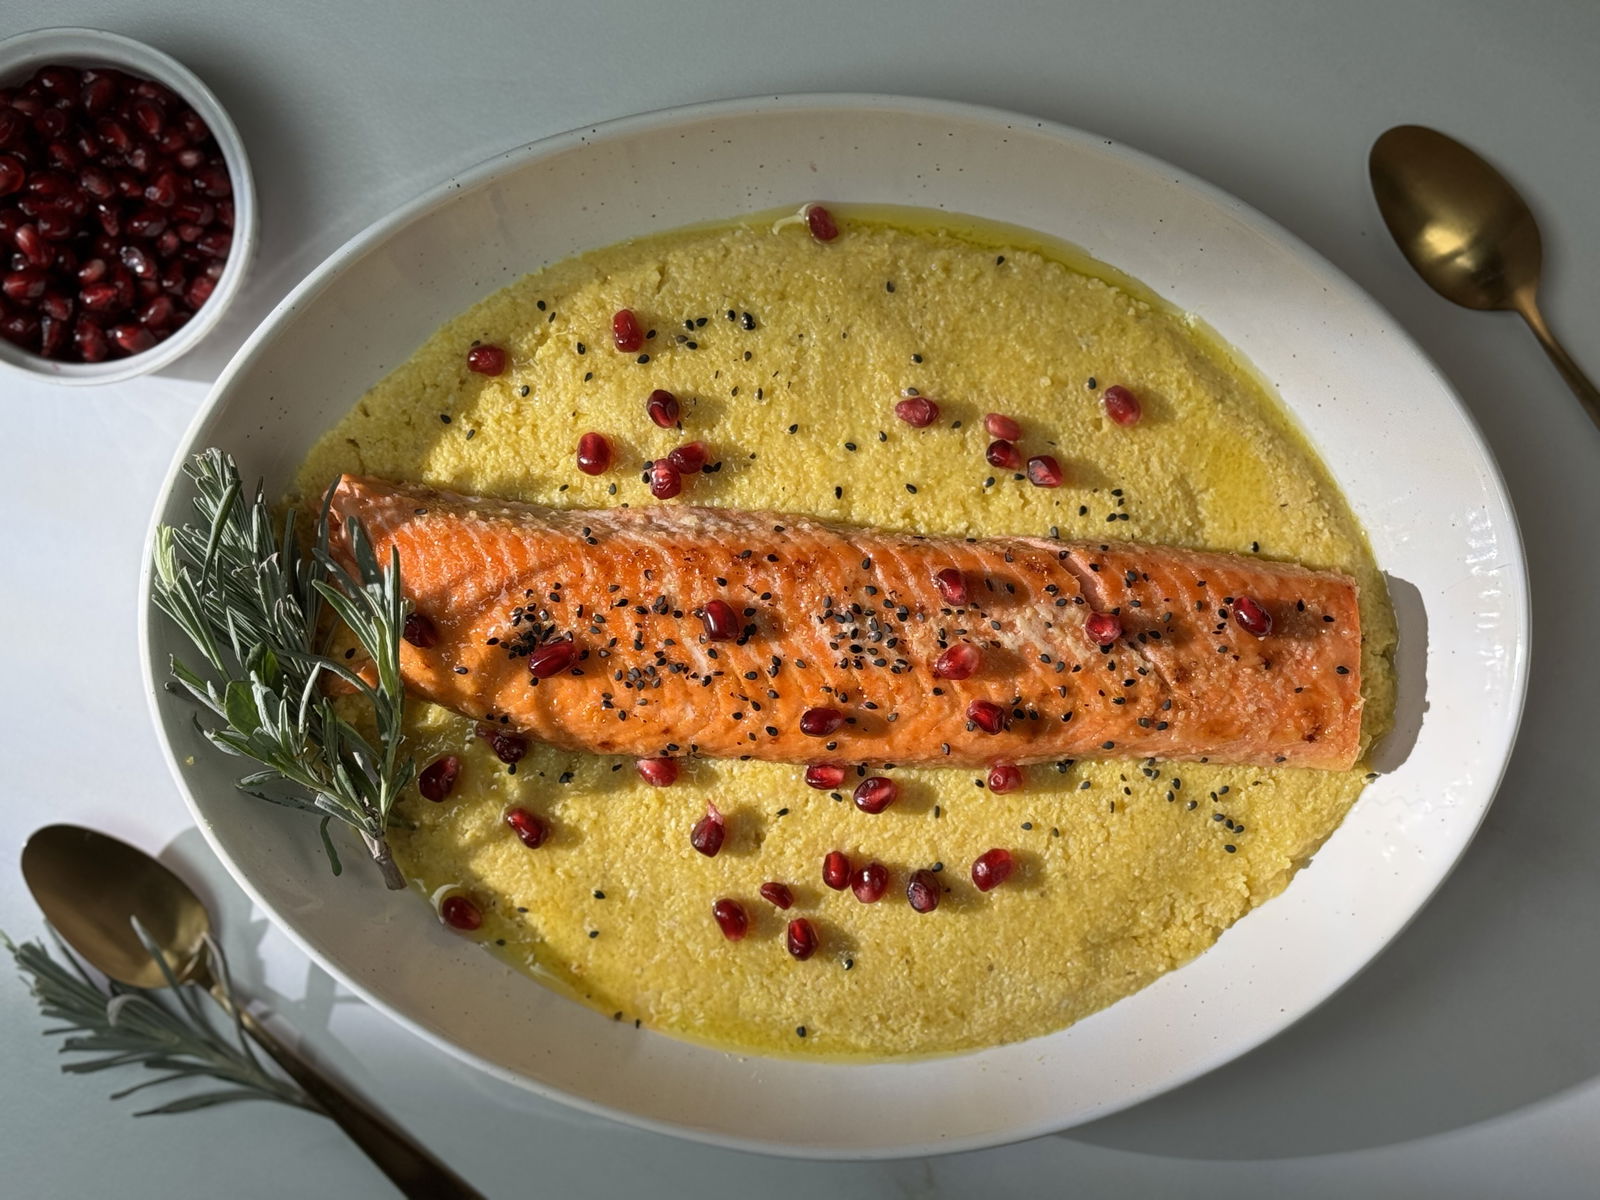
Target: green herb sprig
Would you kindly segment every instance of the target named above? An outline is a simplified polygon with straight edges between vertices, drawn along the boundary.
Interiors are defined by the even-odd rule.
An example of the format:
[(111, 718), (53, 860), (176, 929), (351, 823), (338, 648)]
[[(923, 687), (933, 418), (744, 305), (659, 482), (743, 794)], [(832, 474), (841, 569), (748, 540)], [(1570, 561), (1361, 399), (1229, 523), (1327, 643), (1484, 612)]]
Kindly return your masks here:
[[(414, 762), (400, 754), (404, 698), (398, 649), (408, 608), (401, 589), (397, 554), (382, 568), (359, 521), (344, 526), (353, 574), (329, 552), (329, 507), (324, 503), (309, 547), (297, 535), (292, 511), (278, 524), (259, 486), (247, 497), (232, 457), (208, 448), (184, 468), (194, 484), (197, 523), (159, 527), (154, 543), (153, 602), (187, 635), (210, 669), (204, 674), (173, 657), (169, 688), (191, 695), (211, 719), (196, 724), (212, 745), (262, 766), (237, 781), (242, 792), (321, 816), (320, 832), (334, 875), (342, 870), (328, 827), (335, 819), (358, 832), (391, 890), (405, 887), (386, 840), (392, 806), (415, 773)], [(376, 668), (377, 683), (371, 686), (347, 665), (319, 653), (325, 605), (348, 626)], [(372, 714), (376, 745), (343, 717), (323, 686), (329, 677), (340, 679), (363, 699)]]
[(239, 1021), (226, 962), (219, 947), (208, 935), (204, 945), (222, 996), (218, 1002), (193, 984), (179, 984), (164, 956), (141, 928), (138, 933), (170, 985), (161, 992), (95, 981), (71, 952), (56, 939), (63, 962), (58, 962), (42, 942), (13, 943), (1, 933), (0, 939), (26, 980), (43, 1016), (63, 1024), (44, 1031), (46, 1035), (68, 1035), (59, 1047), (63, 1054), (92, 1054), (98, 1057), (63, 1063), (63, 1073), (84, 1074), (125, 1066), (140, 1066), (161, 1074), (110, 1095), (117, 1100), (151, 1087), (187, 1080), (210, 1079), (228, 1085), (224, 1088), (188, 1094), (134, 1114), (140, 1116), (186, 1112), (241, 1100), (265, 1099), (321, 1112), (297, 1085), (268, 1071), (258, 1059)]

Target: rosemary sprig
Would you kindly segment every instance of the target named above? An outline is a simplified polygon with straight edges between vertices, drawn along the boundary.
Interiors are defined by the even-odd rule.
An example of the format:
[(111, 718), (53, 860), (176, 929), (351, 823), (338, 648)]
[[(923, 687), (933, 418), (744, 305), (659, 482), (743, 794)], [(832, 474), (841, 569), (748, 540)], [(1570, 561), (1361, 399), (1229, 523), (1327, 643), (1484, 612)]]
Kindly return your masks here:
[(0, 939), (25, 977), (43, 1015), (64, 1024), (44, 1031), (46, 1035), (67, 1034), (59, 1049), (66, 1054), (98, 1054), (94, 1058), (63, 1063), (63, 1073), (82, 1074), (135, 1064), (161, 1074), (110, 1095), (118, 1100), (147, 1088), (182, 1080), (211, 1079), (229, 1086), (190, 1094), (138, 1112), (136, 1116), (185, 1112), (241, 1100), (266, 1099), (320, 1112), (298, 1086), (265, 1070), (237, 1019), (229, 974), (220, 947), (207, 935), (204, 946), (223, 997), (220, 1003), (193, 984), (179, 984), (166, 960), (142, 928), (138, 933), (170, 984), (161, 992), (94, 981), (74, 955), (56, 939), (65, 966), (40, 941), (15, 944), (1, 932)]
[[(209, 448), (185, 466), (194, 486), (197, 523), (159, 527), (154, 547), (153, 596), (156, 605), (185, 633), (210, 668), (204, 675), (173, 657), (169, 689), (188, 693), (213, 719), (197, 725), (206, 738), (225, 752), (254, 760), (263, 768), (241, 777), (238, 787), (252, 796), (321, 815), (321, 838), (335, 875), (342, 869), (327, 827), (335, 819), (357, 830), (391, 889), (405, 887), (385, 839), (392, 806), (414, 774), (414, 763), (400, 754), (404, 696), (399, 673), (399, 644), (408, 607), (401, 590), (397, 555), (382, 568), (359, 522), (346, 524), (347, 540), (356, 569), (353, 574), (329, 553), (329, 510), (324, 503), (310, 547), (297, 536), (292, 511), (278, 528), (259, 485), (247, 498), (231, 456)], [(374, 687), (345, 665), (318, 652), (324, 605), (346, 623), (374, 664), (378, 681)], [(341, 680), (368, 704), (377, 734), (376, 746), (342, 716), (322, 685), (331, 677)]]

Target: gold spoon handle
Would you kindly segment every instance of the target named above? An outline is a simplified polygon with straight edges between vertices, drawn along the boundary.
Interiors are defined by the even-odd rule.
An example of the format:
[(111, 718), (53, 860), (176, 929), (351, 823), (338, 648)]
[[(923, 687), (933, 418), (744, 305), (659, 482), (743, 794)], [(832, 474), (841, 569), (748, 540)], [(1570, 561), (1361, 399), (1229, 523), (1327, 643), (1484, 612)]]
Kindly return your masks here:
[(260, 1046), (355, 1143), (406, 1197), (434, 1200), (484, 1200), (480, 1193), (360, 1098), (346, 1091), (282, 1042), (241, 1006), (238, 1014), (242, 1025)]
[(1600, 428), (1600, 392), (1551, 332), (1531, 294), (1525, 293), (1517, 297), (1516, 309), (1527, 323), (1570, 388), (1582, 404), (1596, 426)]

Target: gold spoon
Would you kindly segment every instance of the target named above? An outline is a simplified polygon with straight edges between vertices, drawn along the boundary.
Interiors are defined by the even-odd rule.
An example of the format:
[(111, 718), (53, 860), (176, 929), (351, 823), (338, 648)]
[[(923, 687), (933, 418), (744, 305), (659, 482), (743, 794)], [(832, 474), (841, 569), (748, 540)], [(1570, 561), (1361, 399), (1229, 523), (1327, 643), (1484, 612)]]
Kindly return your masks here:
[(1458, 304), (1472, 309), (1514, 311), (1521, 315), (1596, 425), (1600, 427), (1600, 392), (1555, 338), (1539, 310), (1536, 298), (1542, 263), (1542, 240), (1532, 212), (1508, 180), (1475, 152), (1436, 130), (1405, 124), (1388, 130), (1375, 141), (1368, 160), (1371, 183), (1383, 219), (1406, 259), (1437, 293)]
[[(196, 984), (222, 999), (201, 944), (211, 925), (207, 909), (189, 886), (156, 859), (121, 841), (90, 829), (65, 824), (44, 827), (32, 835), (22, 851), (21, 866), (26, 883), (51, 926), (86, 960), (116, 982), (145, 989), (161, 988), (167, 981), (132, 927), (135, 917), (166, 956), (179, 980)], [(238, 1019), (257, 1043), (366, 1154), (407, 1197), (482, 1199), (479, 1193), (361, 1098), (351, 1094), (278, 1039), (241, 1006)]]

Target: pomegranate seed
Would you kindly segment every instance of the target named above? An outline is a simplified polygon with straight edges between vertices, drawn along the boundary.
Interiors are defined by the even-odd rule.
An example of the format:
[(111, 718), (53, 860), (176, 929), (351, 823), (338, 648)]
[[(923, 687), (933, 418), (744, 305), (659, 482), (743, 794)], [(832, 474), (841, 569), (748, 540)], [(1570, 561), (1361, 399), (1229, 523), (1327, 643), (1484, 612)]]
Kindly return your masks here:
[(1057, 458), (1049, 455), (1038, 455), (1030, 458), (1027, 463), (1026, 472), (1031, 483), (1036, 487), (1053, 488), (1060, 486), (1063, 480), (1063, 473)]
[(680, 416), (680, 406), (678, 400), (671, 392), (661, 389), (654, 389), (647, 398), (646, 405), (647, 413), (653, 423), (662, 428), (672, 428), (678, 424)]
[(936, 678), (959, 680), (970, 678), (981, 667), (982, 655), (978, 648), (968, 643), (957, 643), (940, 654), (933, 665), (933, 673)]
[(1001, 733), (1005, 729), (1007, 722), (1007, 713), (1001, 706), (989, 701), (973, 700), (968, 705), (966, 715), (969, 722), (984, 732), (992, 735)]
[(1022, 437), (1022, 431), (1018, 422), (1009, 416), (997, 413), (987, 413), (984, 419), (985, 429), (993, 438), (1014, 443)]
[(707, 460), (707, 450), (703, 442), (691, 442), (676, 447), (667, 455), (667, 461), (682, 474), (691, 475), (699, 472)]
[(734, 640), (739, 636), (740, 628), (739, 618), (734, 609), (727, 603), (719, 599), (713, 599), (705, 603), (698, 613), (705, 625), (705, 635), (709, 640), (724, 641)]
[(71, 317), (73, 308), (73, 300), (69, 297), (57, 292), (51, 292), (47, 291), (39, 302), (40, 311), (54, 320), (59, 321), (66, 321)]
[[(487, 376), (498, 376), (505, 370), (507, 358), (505, 351), (500, 347), (492, 345), (478, 345), (469, 349), (466, 358), (467, 368), (471, 372)], [(206, 237), (202, 237), (197, 243), (202, 250), (215, 255), (215, 251), (207, 249)]]
[[(162, 208), (169, 208), (176, 204), (180, 194), (180, 182), (176, 172), (164, 171), (157, 175), (151, 183), (144, 188), (143, 194), (148, 201)], [(130, 155), (130, 166), (133, 159)]]
[(805, 207), (804, 214), (809, 231), (815, 240), (822, 242), (830, 242), (838, 236), (839, 231), (832, 215), (826, 207), (813, 203)]
[(91, 283), (80, 290), (80, 300), (84, 307), (93, 311), (106, 312), (117, 306), (119, 301), (118, 288), (112, 283)]
[(446, 924), (456, 929), (470, 932), (478, 929), (482, 922), (482, 915), (476, 904), (463, 895), (454, 894), (444, 898), (439, 910), (441, 918)]
[(666, 757), (643, 758), (636, 761), (636, 769), (641, 778), (650, 785), (658, 787), (669, 786), (676, 782), (679, 775), (679, 765), (675, 759)]
[(177, 252), (183, 242), (177, 230), (168, 228), (156, 240), (156, 248), (158, 255), (164, 258), (169, 258)]
[(196, 188), (204, 195), (213, 198), (219, 198), (231, 195), (232, 191), (230, 176), (225, 167), (219, 164), (212, 164), (195, 171), (194, 180)]
[(172, 209), (172, 218), (177, 221), (205, 226), (212, 223), (216, 215), (216, 207), (206, 200), (190, 197), (179, 201)]
[(964, 577), (957, 568), (945, 568), (934, 574), (934, 583), (942, 599), (948, 604), (954, 607), (964, 607), (968, 602), (968, 591)]
[(938, 405), (929, 398), (922, 396), (915, 396), (897, 402), (894, 407), (895, 415), (905, 423), (915, 428), (923, 428), (931, 425), (938, 420), (940, 413)]
[(550, 678), (568, 669), (576, 659), (576, 643), (569, 637), (540, 645), (529, 652), (527, 662), (531, 676), (538, 679)]
[(662, 500), (673, 498), (682, 492), (682, 478), (680, 472), (665, 458), (648, 464), (647, 471), (649, 482), (649, 490), (654, 498)]
[(47, 148), (47, 156), (53, 165), (67, 169), (76, 170), (81, 164), (83, 155), (73, 146), (65, 141), (58, 140), (51, 143)]
[(940, 899), (941, 888), (936, 874), (929, 869), (920, 869), (912, 873), (907, 884), (907, 900), (913, 910), (919, 913), (927, 913), (936, 910)]
[(485, 735), (496, 758), (509, 765), (513, 765), (521, 760), (526, 754), (528, 747), (528, 740), (521, 735), (489, 727), (479, 727), (488, 730)]
[(107, 203), (97, 203), (95, 207), (96, 218), (103, 232), (110, 238), (114, 238), (120, 235), (122, 227), (121, 214), (115, 205)]
[(1099, 612), (1088, 615), (1084, 627), (1086, 636), (1096, 645), (1106, 647), (1115, 642), (1122, 634), (1121, 620), (1116, 614)]
[(706, 812), (692, 827), (690, 838), (691, 845), (697, 852), (708, 857), (714, 857), (722, 847), (726, 831), (725, 819), (713, 803), (708, 802)]
[(715, 901), (712, 907), (712, 914), (726, 939), (730, 941), (738, 941), (744, 938), (748, 930), (748, 918), (743, 906), (733, 899), (722, 898)]
[(41, 236), (36, 226), (29, 224), (25, 224), (18, 227), (13, 237), (14, 243), (26, 259), (29, 266), (46, 267), (53, 263), (54, 253)]
[(835, 850), (827, 853), (823, 861), (822, 874), (823, 881), (828, 888), (836, 891), (843, 890), (848, 884), (851, 868), (850, 859), (841, 851)]
[(812, 957), (818, 947), (818, 936), (812, 923), (807, 918), (797, 918), (789, 922), (786, 931), (786, 947), (790, 955), (797, 960), (803, 961)]
[(131, 244), (122, 246), (119, 256), (121, 261), (138, 279), (155, 279), (159, 273), (153, 259), (141, 248)]
[(0, 319), (0, 336), (24, 349), (33, 350), (37, 348), (40, 320), (30, 313), (20, 312), (7, 315)]
[(1272, 633), (1273, 623), (1270, 614), (1250, 597), (1240, 596), (1234, 599), (1234, 617), (1239, 626), (1249, 633), (1257, 637), (1264, 637)]
[(791, 889), (782, 882), (764, 882), (759, 889), (760, 896), (781, 910), (786, 910), (793, 906), (794, 901)]
[(414, 611), (407, 614), (403, 627), (403, 637), (406, 642), (420, 649), (431, 649), (438, 641), (437, 629), (431, 619), (419, 612)]
[(851, 888), (858, 901), (864, 904), (875, 903), (881, 899), (887, 889), (889, 878), (888, 870), (881, 863), (873, 861), (859, 869), (852, 875)]
[(548, 826), (541, 818), (522, 808), (514, 808), (506, 812), (504, 820), (524, 845), (531, 849), (538, 849), (548, 837)]
[(196, 243), (206, 230), (202, 225), (184, 222), (178, 224), (172, 232), (176, 233), (180, 242), (186, 244)]
[(134, 101), (131, 107), (131, 115), (135, 123), (148, 137), (155, 139), (160, 137), (165, 126), (166, 116), (160, 105), (153, 100), (141, 98)]
[(577, 465), (583, 473), (593, 476), (602, 474), (609, 468), (611, 461), (611, 448), (605, 436), (596, 432), (589, 432), (580, 437), (577, 450)]
[(76, 231), (75, 222), (69, 214), (55, 209), (46, 209), (38, 213), (36, 224), (42, 238), (51, 241), (61, 241), (73, 235)]
[[(201, 235), (194, 243), (201, 252), (214, 258), (221, 259), (227, 256), (231, 248), (232, 233), (220, 230), (211, 230)], [(469, 354), (469, 369), (471, 366), (471, 358)], [(487, 375), (492, 372), (481, 371)]]
[(986, 459), (991, 465), (1001, 469), (1014, 470), (1021, 464), (1021, 456), (1014, 444), (1006, 440), (1001, 439), (991, 442), (986, 451)]
[(101, 74), (86, 83), (81, 96), (82, 105), (91, 114), (102, 112), (108, 109), (114, 104), (119, 90), (117, 82), (114, 78), (106, 74)]
[(203, 274), (191, 280), (184, 294), (184, 299), (192, 310), (197, 310), (203, 306), (215, 289), (215, 280)]
[(896, 782), (884, 777), (869, 777), (858, 784), (853, 793), (853, 801), (860, 811), (870, 814), (879, 814), (893, 804), (899, 794)]
[(1120, 385), (1114, 385), (1105, 389), (1103, 396), (1103, 403), (1108, 416), (1118, 425), (1131, 426), (1138, 423), (1142, 415), (1142, 407), (1138, 399), (1126, 388)]
[(45, 66), (36, 72), (34, 79), (45, 93), (58, 97), (70, 97), (78, 92), (81, 80), (80, 72), (72, 68), (60, 66)]
[(0, 155), (0, 195), (6, 195), (17, 191), (23, 187), (27, 178), (26, 170), (21, 160), (12, 154)]
[(807, 736), (816, 737), (825, 737), (835, 732), (844, 723), (844, 714), (837, 709), (822, 707), (815, 707), (804, 710), (800, 719), (800, 731)]
[(103, 330), (95, 323), (80, 317), (74, 327), (74, 343), (82, 360), (86, 362), (101, 362), (109, 354), (109, 346)]
[(136, 324), (125, 323), (111, 326), (106, 333), (113, 344), (129, 355), (141, 353), (155, 345), (156, 339), (150, 331)]
[(644, 343), (644, 334), (633, 312), (625, 308), (617, 311), (612, 320), (612, 330), (613, 340), (617, 350), (626, 353), (633, 353), (638, 351)]
[(35, 132), (45, 140), (59, 138), (66, 132), (68, 121), (66, 114), (58, 108), (48, 108), (36, 116), (34, 123)]
[(418, 788), (421, 795), (433, 802), (441, 802), (447, 798), (453, 789), (460, 770), (460, 759), (453, 755), (447, 755), (436, 760), (423, 769), (418, 778)]
[(42, 315), (40, 319), (40, 355), (49, 358), (54, 358), (59, 356), (66, 343), (68, 334), (66, 323), (47, 315)]
[[(15, 144), (25, 133), (26, 122), (21, 113), (8, 106), (0, 107), (0, 147), (9, 147)], [(5, 103), (0, 100), (0, 105)]]
[(974, 861), (971, 870), (971, 876), (974, 884), (980, 891), (987, 892), (1005, 882), (1013, 874), (1014, 860), (1010, 851), (1000, 848), (987, 850)]
[(844, 782), (847, 776), (847, 769), (841, 765), (826, 763), (815, 763), (807, 766), (804, 773), (804, 783), (817, 790), (831, 790), (839, 788)]
[(990, 767), (987, 776), (987, 787), (992, 793), (1001, 794), (1012, 792), (1021, 787), (1023, 780), (1021, 769), (1017, 765), (1007, 762), (997, 762)]
[(47, 286), (47, 277), (42, 270), (31, 266), (8, 273), (0, 283), (0, 288), (8, 298), (21, 303), (35, 300), (42, 296)]

